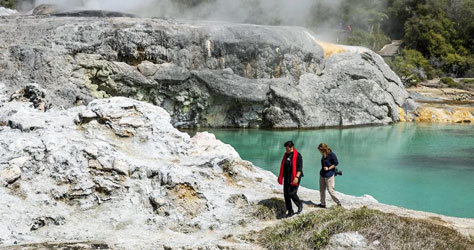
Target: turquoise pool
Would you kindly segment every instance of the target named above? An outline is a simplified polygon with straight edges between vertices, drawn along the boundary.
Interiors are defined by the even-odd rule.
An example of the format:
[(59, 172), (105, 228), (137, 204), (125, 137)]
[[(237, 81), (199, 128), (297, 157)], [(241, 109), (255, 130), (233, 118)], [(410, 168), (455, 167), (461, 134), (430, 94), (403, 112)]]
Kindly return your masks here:
[(296, 147), (303, 156), (305, 177), (302, 182), (303, 186), (318, 190), (318, 180), (320, 153), (315, 149), (320, 142), (326, 142), (338, 156), (340, 162), (339, 169), (344, 171), (344, 176), (337, 177), (336, 190), (347, 194), (359, 196), (365, 194), (369, 194), (381, 202), (413, 209), (433, 212), (451, 216), (474, 218), (474, 125), (457, 124), (453, 125), (401, 123), (388, 126), (350, 128), (346, 129), (294, 130), (285, 131), (252, 129), (245, 130), (211, 129), (207, 131), (215, 134), (217, 138), (233, 146), (243, 158), (277, 174), (283, 150), (283, 143), (288, 140), (293, 140)]

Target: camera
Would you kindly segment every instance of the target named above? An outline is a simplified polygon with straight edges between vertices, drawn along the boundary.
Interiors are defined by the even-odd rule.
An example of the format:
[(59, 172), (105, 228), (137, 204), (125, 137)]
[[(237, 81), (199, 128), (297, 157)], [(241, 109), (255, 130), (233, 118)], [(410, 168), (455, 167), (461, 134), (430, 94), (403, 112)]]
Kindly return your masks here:
[(335, 171), (335, 176), (340, 175), (342, 176), (343, 175), (343, 171), (341, 171), (336, 168)]

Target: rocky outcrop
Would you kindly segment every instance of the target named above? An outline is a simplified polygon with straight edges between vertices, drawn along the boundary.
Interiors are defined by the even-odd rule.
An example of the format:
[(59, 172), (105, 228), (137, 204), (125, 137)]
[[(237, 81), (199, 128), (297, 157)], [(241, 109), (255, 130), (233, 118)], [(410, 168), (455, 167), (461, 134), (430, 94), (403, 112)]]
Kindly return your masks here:
[(431, 122), (442, 123), (474, 123), (474, 95), (471, 91), (448, 88), (440, 88), (418, 87), (408, 89), (412, 99), (418, 103), (417, 107), (411, 109), (411, 112), (405, 112), (402, 109), (399, 116), (401, 121)]
[(183, 240), (186, 235), (194, 233), (197, 245), (216, 244), (219, 238), (201, 236), (206, 232), (228, 230), (251, 217), (251, 202), (262, 199), (261, 194), (249, 192), (258, 177), (260, 187), (270, 188), (275, 177), (269, 172), (256, 168), (248, 162), (242, 160), (233, 148), (216, 140), (212, 134), (200, 133), (192, 138), (172, 127), (169, 115), (162, 109), (153, 105), (121, 97), (109, 99), (94, 100), (87, 105), (64, 110), (52, 109), (46, 111), (35, 109), (34, 103), (17, 101), (7, 102), (3, 99), (0, 108), (0, 197), (0, 212), (2, 219), (0, 230), (0, 245), (27, 244), (59, 240), (66, 245), (84, 241), (85, 246), (98, 242), (130, 249), (163, 247), (166, 243), (175, 246), (192, 244), (193, 240)]
[(443, 105), (429, 104), (423, 104), (414, 112), (415, 116), (414, 121), (420, 122), (441, 123), (474, 123), (474, 107), (472, 106)]
[[(129, 249), (259, 249), (254, 242), (247, 241), (242, 236), (272, 224), (282, 211), (282, 188), (277, 183), (276, 176), (241, 159), (236, 151), (229, 145), (224, 144), (208, 133), (198, 133), (192, 138), (172, 127), (170, 115), (162, 108), (146, 103), (123, 97), (93, 100), (86, 106), (82, 105), (66, 109), (55, 108), (38, 109), (35, 105), (37, 98), (11, 98), (0, 83), (0, 198), (0, 248), (17, 249), (55, 248), (94, 249), (98, 248)], [(369, 196), (355, 197), (339, 194), (346, 208), (368, 206), (403, 215), (425, 218), (435, 216), (430, 213), (415, 212), (381, 204)], [(444, 222), (466, 234), (474, 234), (473, 220), (440, 216)], [(303, 200), (319, 200), (319, 192), (301, 187), (299, 193)], [(49, 93), (31, 85), (27, 91), (22, 90), (15, 93)], [(316, 209), (305, 205), (305, 213)], [(43, 100), (49, 99), (47, 94), (39, 98)]]
[(105, 98), (113, 96), (124, 96), (149, 102), (162, 107), (170, 113), (172, 124), (178, 127), (261, 127), (287, 128), (337, 126), (392, 123), (399, 120), (399, 107), (403, 107), (409, 97), (399, 79), (376, 53), (363, 48), (331, 45), (317, 41), (307, 29), (296, 27), (278, 27), (223, 23), (119, 17), (108, 18), (84, 17), (92, 13), (74, 12), (74, 18), (68, 16), (72, 13), (54, 14), (66, 16), (37, 16), (3, 17), (0, 46), (0, 79), (5, 82), (10, 94), (28, 83), (36, 83), (51, 93), (51, 104), (56, 107), (70, 107), (91, 102), (94, 98)]

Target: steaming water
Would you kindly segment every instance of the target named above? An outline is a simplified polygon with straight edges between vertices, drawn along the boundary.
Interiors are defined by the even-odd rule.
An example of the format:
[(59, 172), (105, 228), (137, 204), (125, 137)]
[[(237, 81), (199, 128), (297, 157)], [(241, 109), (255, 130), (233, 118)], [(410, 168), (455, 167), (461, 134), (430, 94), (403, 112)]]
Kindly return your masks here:
[(369, 193), (380, 202), (417, 210), (428, 211), (451, 216), (474, 218), (474, 125), (447, 125), (413, 124), (409, 123), (387, 126), (340, 129), (276, 131), (262, 130), (209, 130), (219, 139), (230, 144), (238, 151), (242, 158), (251, 161), (256, 165), (278, 174), (279, 165), (283, 152), (283, 143), (288, 140), (293, 140), (297, 149), (301, 152), (304, 160), (304, 175), (302, 186), (318, 190), (318, 178), (320, 166), (320, 154), (315, 149), (320, 142), (327, 142), (337, 155), (340, 162), (339, 169), (344, 170), (344, 175), (336, 178), (336, 190), (348, 194), (358, 196)]

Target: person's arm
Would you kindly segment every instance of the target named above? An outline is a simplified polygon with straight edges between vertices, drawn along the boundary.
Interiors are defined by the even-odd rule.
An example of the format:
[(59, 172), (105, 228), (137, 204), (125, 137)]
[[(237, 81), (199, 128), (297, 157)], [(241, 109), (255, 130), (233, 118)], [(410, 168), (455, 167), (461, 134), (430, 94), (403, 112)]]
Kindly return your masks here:
[(328, 170), (335, 169), (338, 164), (338, 160), (336, 155), (335, 153), (331, 153), (332, 155), (332, 163), (333, 163), (328, 169)]
[(303, 174), (302, 170), (303, 166), (303, 160), (301, 154), (298, 153), (297, 158), (297, 171), (296, 175), (297, 177), (301, 177)]
[(303, 174), (302, 170), (303, 166), (303, 162), (301, 154), (298, 153), (297, 158), (296, 164), (297, 170), (296, 176), (294, 180), (293, 181), (294, 183), (298, 183), (300, 178)]

